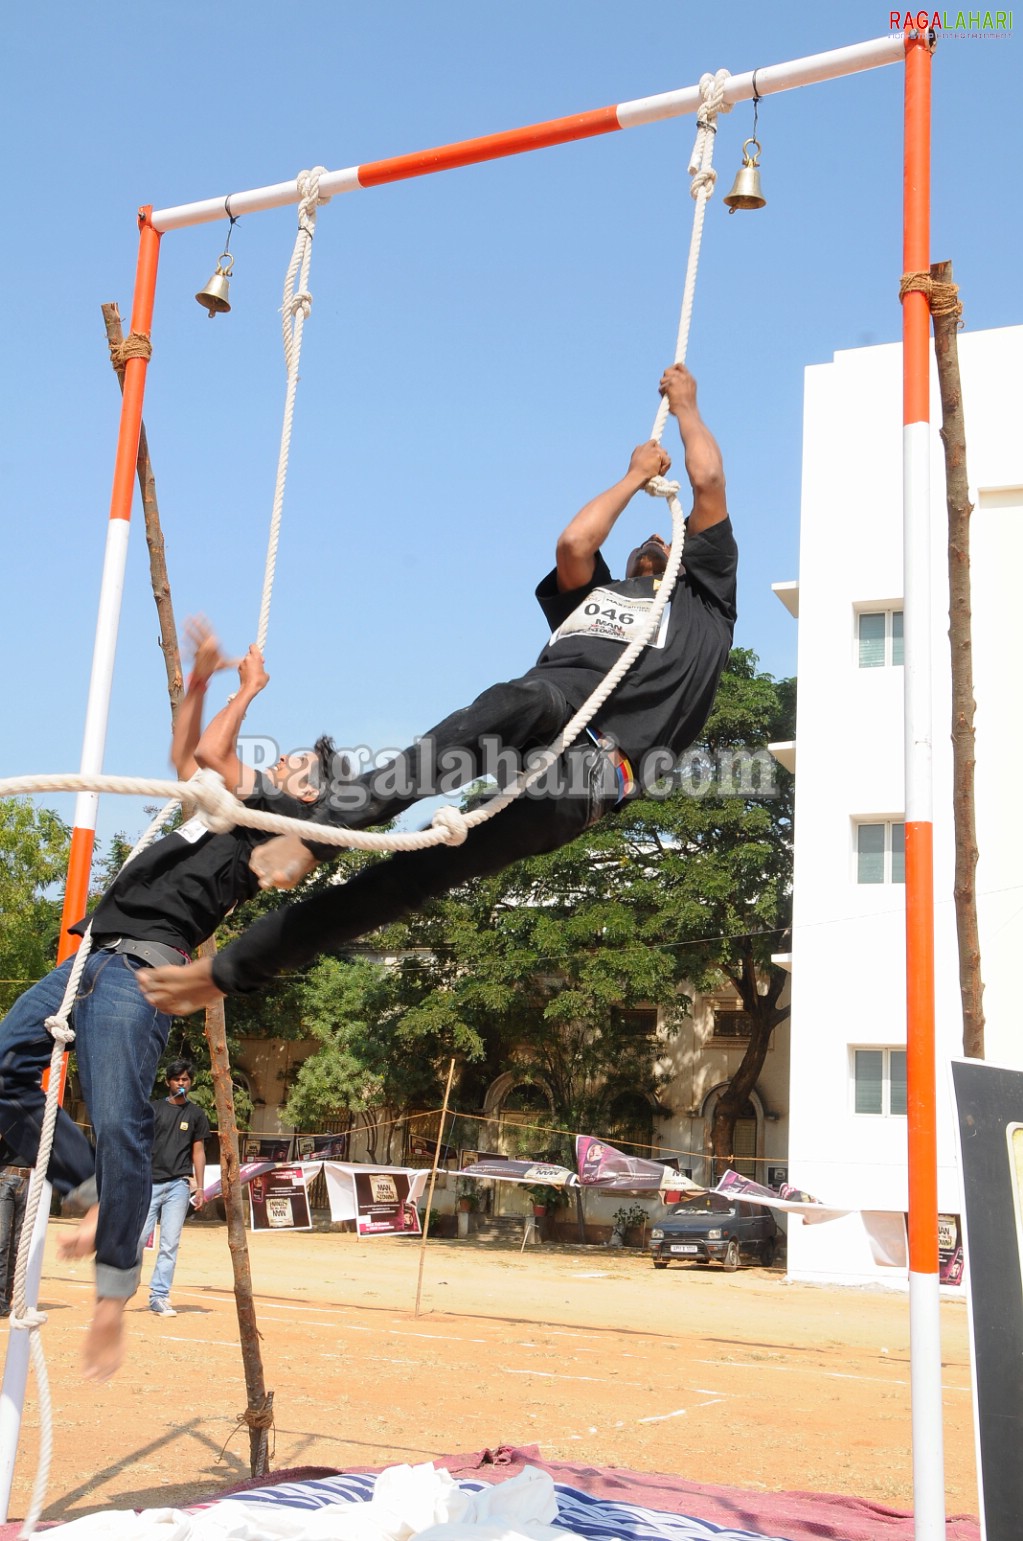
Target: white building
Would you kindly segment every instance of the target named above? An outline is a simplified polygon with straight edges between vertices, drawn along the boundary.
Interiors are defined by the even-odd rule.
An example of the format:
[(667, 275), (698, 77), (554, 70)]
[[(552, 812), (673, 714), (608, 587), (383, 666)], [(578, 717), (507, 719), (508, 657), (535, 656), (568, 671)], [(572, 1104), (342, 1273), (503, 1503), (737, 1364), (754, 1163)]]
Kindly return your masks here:
[[(907, 1204), (903, 835), (902, 502), (901, 347), (890, 345), (844, 352), (806, 372), (799, 580), (774, 587), (798, 621), (798, 709), (789, 1150), (790, 1181), (838, 1207), (905, 1211)], [(1023, 1067), (1023, 1042), (1014, 985), (1023, 942), (1023, 824), (1020, 807), (1023, 725), (1018, 676), (1023, 649), (1023, 326), (959, 336), (970, 484), (977, 754), (978, 890), (988, 1061)], [(932, 545), (936, 1014), (938, 1065), (939, 1210), (953, 1215), (961, 1211), (946, 1063), (963, 1052), (953, 891), (947, 536), (943, 451), (936, 425), (932, 453)], [(789, 1275), (804, 1280), (899, 1283), (906, 1275), (875, 1267), (860, 1221), (854, 1217), (820, 1226), (789, 1227)], [(940, 425), (940, 400), (932, 364), (932, 418)]]

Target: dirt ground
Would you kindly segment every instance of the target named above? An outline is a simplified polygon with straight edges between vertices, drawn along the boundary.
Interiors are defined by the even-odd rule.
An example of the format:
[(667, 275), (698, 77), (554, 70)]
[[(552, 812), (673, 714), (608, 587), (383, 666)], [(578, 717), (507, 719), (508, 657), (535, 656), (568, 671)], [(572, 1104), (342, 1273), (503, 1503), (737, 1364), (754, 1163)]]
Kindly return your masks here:
[[(419, 1242), (318, 1232), (250, 1234), (250, 1252), (267, 1387), (275, 1390), (276, 1466), (358, 1467), (410, 1462), (501, 1444), (538, 1444), (546, 1458), (677, 1474), (691, 1481), (758, 1489), (795, 1489), (842, 1493), (912, 1508), (908, 1300), (898, 1293), (788, 1284), (781, 1269), (745, 1268), (734, 1275), (689, 1264), (656, 1272), (643, 1253), (600, 1248), (542, 1249), (443, 1240), (426, 1245), (419, 1315), (415, 1311), (420, 1255)], [(49, 1319), (42, 1331), (54, 1409), (54, 1453), (45, 1518), (68, 1519), (99, 1509), (179, 1504), (248, 1476), (248, 1434), (235, 1427), (245, 1403), (226, 1226), (193, 1223), (183, 1237), (173, 1295), (176, 1319), (151, 1315), (145, 1286), (128, 1308), (128, 1358), (118, 1377), (101, 1388), (81, 1381), (77, 1364), (92, 1291), (90, 1266), (57, 1262), (56, 1242), (70, 1222), (50, 1224), (40, 1297)], [(948, 1512), (977, 1512), (965, 1301), (941, 1304)], [(9, 1515), (24, 1516), (38, 1460), (38, 1401), (31, 1375)]]

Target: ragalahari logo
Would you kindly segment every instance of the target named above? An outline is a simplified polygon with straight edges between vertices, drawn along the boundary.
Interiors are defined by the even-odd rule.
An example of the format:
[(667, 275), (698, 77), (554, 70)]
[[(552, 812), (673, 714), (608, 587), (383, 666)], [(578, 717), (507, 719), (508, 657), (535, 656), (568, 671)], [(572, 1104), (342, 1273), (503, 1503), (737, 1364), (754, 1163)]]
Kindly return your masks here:
[(1013, 11), (932, 11), (922, 10), (915, 12), (889, 11), (889, 31), (932, 31), (939, 36), (943, 34), (952, 37), (1008, 36), (1013, 30)]

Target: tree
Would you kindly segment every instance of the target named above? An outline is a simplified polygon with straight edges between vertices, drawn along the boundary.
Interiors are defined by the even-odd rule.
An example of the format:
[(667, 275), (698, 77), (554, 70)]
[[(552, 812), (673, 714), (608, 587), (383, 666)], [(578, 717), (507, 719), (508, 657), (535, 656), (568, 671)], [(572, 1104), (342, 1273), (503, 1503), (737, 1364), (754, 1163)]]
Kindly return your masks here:
[[(790, 920), (792, 779), (767, 755), (767, 740), (791, 736), (795, 689), (759, 672), (753, 653), (734, 651), (702, 741), (656, 795), (625, 805), (567, 848), (525, 862), (452, 893), (311, 974), (301, 993), (303, 1015), (323, 1044), (319, 1064), (303, 1066), (287, 1115), (311, 1122), (341, 1107), (364, 1107), (366, 1089), (388, 1106), (422, 1106), (439, 1095), (438, 1064), (452, 1052), (462, 1057), (458, 1106), (477, 1109), (494, 1077), (507, 1072), (543, 1089), (551, 1112), (537, 1121), (535, 1154), (568, 1157), (571, 1151), (543, 1126), (573, 1130), (605, 1127), (617, 1095), (639, 1091), (654, 1105), (659, 1087), (651, 1046), (622, 1007), (661, 1006), (675, 1029), (688, 1007), (684, 981), (708, 988), (726, 976), (734, 982), (753, 1025), (747, 1053), (720, 1102), (712, 1136), (715, 1155), (730, 1157), (734, 1123), (760, 1073), (773, 1029), (787, 1012), (777, 1004), (786, 976), (769, 962)], [(364, 970), (368, 960), (388, 954), (402, 960), (393, 968)]]
[(712, 1121), (711, 1148), (719, 1167), (732, 1160), (735, 1123), (760, 1075), (774, 1029), (790, 1012), (778, 1004), (788, 975), (771, 962), (771, 955), (782, 950), (791, 919), (793, 776), (768, 756), (767, 742), (791, 740), (795, 731), (795, 684), (759, 672), (755, 653), (734, 649), (700, 744), (687, 754), (674, 779), (678, 789), (658, 805), (646, 800), (626, 807), (618, 818), (642, 875), (631, 887), (633, 901), (644, 905), (662, 945), (678, 946), (685, 975), (703, 990), (726, 978), (736, 987), (751, 1029), (744, 1057), (717, 1103)]
[(36, 807), (26, 799), (1, 799), (0, 804), (0, 1009), (5, 1011), (22, 992), (52, 968), (60, 926), (61, 898), (47, 893), (55, 885), (64, 882), (70, 842), (70, 831), (52, 811)]

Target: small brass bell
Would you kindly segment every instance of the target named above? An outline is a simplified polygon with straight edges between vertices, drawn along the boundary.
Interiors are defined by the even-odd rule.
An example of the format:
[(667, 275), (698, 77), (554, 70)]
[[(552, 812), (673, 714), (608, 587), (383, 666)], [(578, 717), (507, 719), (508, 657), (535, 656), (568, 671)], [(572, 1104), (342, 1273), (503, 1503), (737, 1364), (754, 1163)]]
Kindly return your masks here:
[[(758, 141), (754, 138), (746, 140), (743, 146), (743, 162), (730, 192), (722, 199), (731, 214), (740, 210), (757, 209), (765, 206), (766, 202), (761, 189), (759, 162), (761, 147)], [(756, 153), (751, 156), (748, 150), (749, 145), (756, 146)]]
[(228, 313), (231, 308), (228, 298), (230, 277), (234, 259), (230, 252), (223, 252), (220, 257), (214, 273), (203, 288), (195, 296), (196, 301), (201, 305), (205, 306), (211, 319), (219, 313)]

